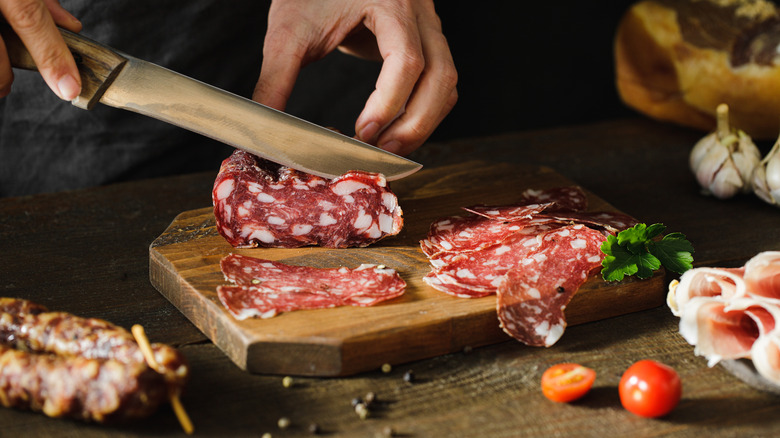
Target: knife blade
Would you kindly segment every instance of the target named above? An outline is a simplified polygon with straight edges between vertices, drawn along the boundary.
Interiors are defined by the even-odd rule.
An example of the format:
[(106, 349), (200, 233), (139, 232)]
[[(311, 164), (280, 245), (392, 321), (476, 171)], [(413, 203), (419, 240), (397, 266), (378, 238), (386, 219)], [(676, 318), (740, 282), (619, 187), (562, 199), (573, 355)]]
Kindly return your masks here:
[[(309, 122), (116, 50), (80, 35), (59, 29), (76, 60), (82, 78), (82, 93), (71, 102), (79, 108), (90, 109), (97, 103), (135, 112), (178, 126), (297, 170), (328, 178), (334, 178), (351, 170), (359, 170), (382, 173), (387, 180), (396, 180), (412, 174), (422, 168), (421, 164)], [(12, 66), (27, 69), (35, 69), (35, 63), (19, 38), (6, 23), (1, 23), (0, 32), (7, 47)]]

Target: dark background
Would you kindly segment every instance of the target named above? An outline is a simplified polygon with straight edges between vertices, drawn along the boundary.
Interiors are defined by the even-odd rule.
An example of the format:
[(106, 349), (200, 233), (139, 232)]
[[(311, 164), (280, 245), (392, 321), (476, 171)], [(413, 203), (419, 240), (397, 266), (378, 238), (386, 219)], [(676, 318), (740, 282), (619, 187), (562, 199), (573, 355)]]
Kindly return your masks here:
[[(619, 101), (614, 80), (613, 41), (618, 22), (633, 1), (619, 0), (602, 2), (574, 2), (487, 1), (483, 2), (437, 1), (436, 6), (459, 73), (459, 102), (429, 140), (436, 141), (594, 121), (634, 114)], [(378, 66), (338, 54), (304, 68), (287, 110), (310, 120), (337, 127), (347, 133), (354, 134), (354, 121), (373, 86)], [(334, 87), (320, 79), (331, 77), (339, 71), (364, 72), (361, 79), (351, 79), (349, 89)], [(329, 103), (346, 101), (336, 109)]]
[[(440, 0), (435, 3), (459, 73), (459, 102), (428, 141), (434, 142), (597, 121), (632, 114), (618, 99), (614, 80), (613, 41), (618, 21), (633, 2), (626, 0), (602, 2), (534, 2), (515, 0), (475, 2)], [(188, 131), (129, 112), (100, 105), (86, 112), (56, 98), (36, 72), (16, 71), (11, 94), (0, 100), (0, 197), (69, 190), (129, 180), (200, 171), (216, 171), (233, 148)], [(242, 96), (251, 97), (260, 69), (269, 0), (190, 0), (184, 4), (178, 0), (62, 0), (62, 4), (84, 23), (82, 34), (114, 48)], [(381, 64), (334, 53), (303, 69), (287, 107), (287, 112), (324, 126), (336, 127), (347, 135), (354, 135), (354, 124), (374, 86)]]

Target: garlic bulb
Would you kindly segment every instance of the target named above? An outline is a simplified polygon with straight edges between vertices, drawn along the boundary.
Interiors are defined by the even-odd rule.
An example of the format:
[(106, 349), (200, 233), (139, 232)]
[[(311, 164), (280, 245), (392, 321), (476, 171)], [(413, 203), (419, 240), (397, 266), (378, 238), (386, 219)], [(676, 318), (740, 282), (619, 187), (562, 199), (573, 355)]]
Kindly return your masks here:
[(780, 139), (779, 138), (772, 149), (754, 170), (752, 177), (753, 191), (763, 200), (773, 205), (780, 206)]
[(738, 193), (748, 193), (752, 190), (751, 177), (754, 169), (761, 159), (760, 152), (750, 137), (741, 130), (733, 129), (729, 126), (728, 117), (728, 107), (725, 103), (717, 107), (717, 130), (701, 139), (692, 149), (689, 159), (689, 164), (699, 183), (707, 193), (722, 199), (730, 198)]

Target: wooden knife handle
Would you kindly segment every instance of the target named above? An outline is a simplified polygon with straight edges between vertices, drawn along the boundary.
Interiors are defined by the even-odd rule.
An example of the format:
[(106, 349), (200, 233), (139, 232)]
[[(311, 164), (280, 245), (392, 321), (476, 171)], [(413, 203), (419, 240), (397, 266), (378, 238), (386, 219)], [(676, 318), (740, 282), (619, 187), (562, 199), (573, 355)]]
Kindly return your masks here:
[[(73, 105), (83, 109), (91, 109), (100, 99), (105, 91), (128, 60), (117, 53), (113, 49), (69, 31), (60, 28), (61, 34), (74, 57), (81, 77), (82, 87), (80, 95), (72, 101)], [(3, 22), (0, 25), (0, 34), (6, 46), (12, 66), (18, 68), (30, 70), (37, 70), (35, 63), (21, 40), (7, 23)]]

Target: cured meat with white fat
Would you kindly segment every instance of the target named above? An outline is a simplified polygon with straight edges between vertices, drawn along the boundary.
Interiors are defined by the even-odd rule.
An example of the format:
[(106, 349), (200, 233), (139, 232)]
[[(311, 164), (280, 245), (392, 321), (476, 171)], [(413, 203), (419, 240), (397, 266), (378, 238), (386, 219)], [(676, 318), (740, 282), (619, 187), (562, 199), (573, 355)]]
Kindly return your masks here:
[(380, 174), (358, 171), (352, 171), (331, 180), (308, 174), (259, 158), (240, 150), (236, 151), (223, 162), (213, 188), (212, 197), (218, 232), (234, 247), (273, 247), (292, 248), (313, 245), (333, 248), (364, 247), (385, 237), (398, 234), (403, 227), (402, 211), (396, 196), (391, 192), (384, 177)]
[(518, 261), (538, 247), (540, 243), (539, 234), (554, 227), (550, 225), (540, 225), (524, 227), (505, 238), (479, 250), (458, 252), (449, 252), (437, 254), (429, 259), (433, 268), (422, 280), (429, 285), (439, 290), (454, 296), (469, 298), (475, 298), (495, 294), (505, 274), (516, 265)]
[(519, 260), (517, 264), (507, 272), (498, 288), (497, 311), (501, 327), (506, 333), (528, 345), (537, 346), (551, 346), (561, 337), (567, 325), (563, 311), (580, 286), (585, 283), (591, 272), (601, 267), (601, 262), (604, 256), (600, 249), (604, 237), (600, 232), (579, 224), (555, 229), (546, 232), (540, 236), (540, 244)]
[(771, 251), (758, 254), (749, 260), (743, 267), (735, 268), (700, 267), (686, 271), (677, 282), (671, 283), (667, 302), (673, 313), (680, 318), (680, 334), (694, 347), (695, 354), (706, 357), (709, 365), (713, 366), (725, 359), (750, 359), (760, 375), (780, 386), (780, 251)]
[(293, 265), (235, 254), (230, 254), (221, 260), (220, 265), (225, 278), (234, 285), (218, 286), (217, 291), (220, 301), (236, 319), (242, 320), (252, 317), (269, 318), (283, 312), (306, 309), (316, 309), (350, 305), (362, 307), (371, 306), (383, 301), (402, 296), (407, 285), (395, 270), (380, 266), (364, 264), (354, 269), (343, 267), (332, 269), (324, 269)]
[[(552, 345), (561, 335), (566, 326), (562, 311), (573, 295), (594, 269), (599, 267), (604, 256), (599, 247), (608, 235), (633, 226), (637, 221), (630, 216), (615, 212), (584, 212), (588, 205), (587, 196), (581, 188), (574, 186), (539, 190), (527, 189), (516, 204), (497, 206), (482, 205), (463, 208), (473, 214), (469, 216), (456, 216), (439, 219), (431, 225), (428, 235), (419, 244), (428, 258), (432, 268), (423, 280), (433, 288), (457, 297), (476, 298), (498, 293), (499, 313), (502, 325), (507, 333), (530, 345)], [(555, 289), (564, 284), (565, 293), (541, 294), (535, 299), (536, 291), (551, 285), (545, 282), (556, 283)], [(556, 265), (561, 260), (547, 261), (547, 257), (561, 258), (570, 264), (560, 268)]]

